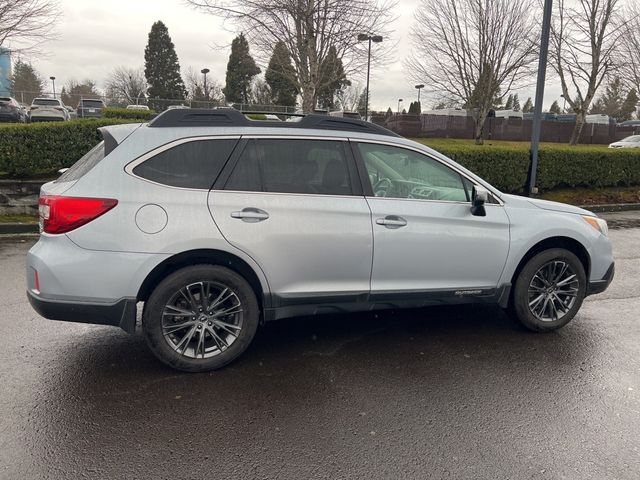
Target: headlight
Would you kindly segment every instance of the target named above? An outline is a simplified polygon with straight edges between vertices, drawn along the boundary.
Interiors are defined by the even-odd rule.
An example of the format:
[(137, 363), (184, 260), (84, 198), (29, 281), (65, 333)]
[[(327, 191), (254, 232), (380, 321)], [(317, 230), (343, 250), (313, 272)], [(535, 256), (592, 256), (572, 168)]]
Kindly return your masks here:
[(603, 219), (598, 217), (592, 216), (581, 216), (585, 221), (595, 229), (601, 233), (606, 236), (608, 235), (608, 227), (607, 222)]

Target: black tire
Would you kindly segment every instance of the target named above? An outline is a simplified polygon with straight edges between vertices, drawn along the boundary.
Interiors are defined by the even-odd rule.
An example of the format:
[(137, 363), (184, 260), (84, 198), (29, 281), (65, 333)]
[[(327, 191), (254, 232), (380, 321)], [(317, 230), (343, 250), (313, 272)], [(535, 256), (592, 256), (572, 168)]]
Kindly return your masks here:
[[(203, 264), (186, 267), (172, 273), (159, 283), (149, 298), (144, 307), (142, 328), (149, 348), (160, 361), (175, 369), (188, 372), (201, 372), (219, 369), (233, 361), (246, 350), (254, 337), (259, 323), (259, 306), (254, 291), (245, 279), (233, 271), (221, 266)], [(225, 349), (220, 348), (218, 353), (208, 358), (198, 358), (197, 346), (195, 352), (196, 358), (188, 357), (177, 351), (163, 333), (163, 313), (168, 302), (185, 286), (197, 284), (200, 282), (214, 282), (229, 289), (240, 303), (242, 327), (232, 343)], [(195, 319), (196, 317), (179, 317), (180, 321)], [(213, 336), (209, 334), (209, 342), (213, 342)], [(202, 356), (206, 355), (202, 346)], [(189, 339), (185, 344), (191, 344)]]
[[(541, 252), (529, 260), (516, 278), (511, 304), (507, 312), (528, 329), (537, 332), (551, 332), (563, 327), (571, 321), (579, 310), (585, 297), (587, 280), (583, 265), (576, 255), (566, 249), (556, 248)], [(572, 306), (560, 317), (552, 320), (548, 319), (544, 320), (532, 312), (530, 302), (535, 301), (537, 293), (530, 293), (530, 285), (535, 275), (544, 267), (555, 261), (566, 263), (574, 273), (578, 283), (572, 290), (575, 290), (575, 299)], [(532, 301), (530, 295), (535, 296)]]

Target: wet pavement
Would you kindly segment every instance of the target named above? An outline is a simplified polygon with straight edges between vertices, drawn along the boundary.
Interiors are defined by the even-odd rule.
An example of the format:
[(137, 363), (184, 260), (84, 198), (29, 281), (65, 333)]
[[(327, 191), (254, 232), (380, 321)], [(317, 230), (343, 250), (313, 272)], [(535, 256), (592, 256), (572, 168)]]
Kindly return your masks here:
[(180, 374), (161, 365), (149, 353), (140, 335), (130, 336), (114, 328), (46, 321), (32, 311), (24, 294), (24, 257), (34, 239), (0, 240), (0, 463), (0, 479), (80, 478), (219, 479), (400, 479), (503, 479), (640, 479), (640, 229), (612, 230), (618, 273), (608, 292), (588, 299), (575, 321), (557, 333), (540, 335), (526, 332), (492, 307), (436, 308), (398, 312), (296, 319), (267, 324), (245, 356), (224, 370), (209, 374)]

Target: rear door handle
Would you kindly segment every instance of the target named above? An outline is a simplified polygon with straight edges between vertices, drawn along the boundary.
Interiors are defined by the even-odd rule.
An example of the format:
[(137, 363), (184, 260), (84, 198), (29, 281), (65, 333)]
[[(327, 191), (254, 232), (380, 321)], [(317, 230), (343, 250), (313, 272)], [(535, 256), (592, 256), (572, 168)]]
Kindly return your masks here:
[(403, 227), (407, 225), (407, 221), (403, 218), (398, 216), (390, 215), (383, 218), (376, 219), (376, 224), (384, 226), (391, 229), (395, 229)]
[(269, 218), (269, 214), (261, 209), (249, 207), (250, 208), (245, 208), (241, 211), (236, 211), (231, 213), (231, 217), (235, 219), (240, 219), (245, 222), (250, 223), (255, 223), (263, 221)]

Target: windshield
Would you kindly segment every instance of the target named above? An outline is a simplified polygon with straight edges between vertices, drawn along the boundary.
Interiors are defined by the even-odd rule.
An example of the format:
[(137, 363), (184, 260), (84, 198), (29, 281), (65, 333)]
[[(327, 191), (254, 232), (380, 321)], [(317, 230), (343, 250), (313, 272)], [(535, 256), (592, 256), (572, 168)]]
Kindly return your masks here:
[(60, 101), (56, 99), (36, 99), (33, 101), (33, 105), (52, 106), (58, 106), (60, 105)]
[(100, 100), (82, 100), (82, 105), (83, 107), (96, 108), (102, 108), (102, 101)]
[(622, 142), (639, 143), (640, 141), (640, 135), (633, 135), (635, 136), (630, 136), (622, 140)]

